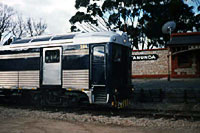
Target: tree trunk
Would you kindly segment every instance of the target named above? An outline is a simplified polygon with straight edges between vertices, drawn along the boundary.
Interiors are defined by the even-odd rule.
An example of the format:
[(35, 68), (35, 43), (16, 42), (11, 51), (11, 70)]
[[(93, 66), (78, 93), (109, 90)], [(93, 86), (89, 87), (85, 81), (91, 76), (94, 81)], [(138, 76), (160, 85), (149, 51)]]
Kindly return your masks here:
[(2, 33), (0, 33), (0, 41), (3, 41), (1, 40), (2, 38)]

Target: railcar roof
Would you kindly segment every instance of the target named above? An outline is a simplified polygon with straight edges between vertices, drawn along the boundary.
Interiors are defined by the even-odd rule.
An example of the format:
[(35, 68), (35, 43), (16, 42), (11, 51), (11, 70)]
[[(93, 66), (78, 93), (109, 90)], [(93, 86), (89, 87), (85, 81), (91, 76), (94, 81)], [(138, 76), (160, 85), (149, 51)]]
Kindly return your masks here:
[(131, 46), (128, 40), (128, 38), (126, 34), (124, 33), (120, 34), (115, 32), (109, 31), (107, 32), (100, 32), (82, 33), (71, 33), (63, 35), (55, 35), (43, 36), (28, 38), (20, 39), (16, 40), (9, 45), (5, 46), (2, 47), (4, 47), (3, 50), (5, 47), (10, 48), (20, 48), (34, 47), (38, 47), (55, 46), (66, 45), (85, 44), (90, 44), (101, 43), (112, 42), (116, 43), (129, 47)]

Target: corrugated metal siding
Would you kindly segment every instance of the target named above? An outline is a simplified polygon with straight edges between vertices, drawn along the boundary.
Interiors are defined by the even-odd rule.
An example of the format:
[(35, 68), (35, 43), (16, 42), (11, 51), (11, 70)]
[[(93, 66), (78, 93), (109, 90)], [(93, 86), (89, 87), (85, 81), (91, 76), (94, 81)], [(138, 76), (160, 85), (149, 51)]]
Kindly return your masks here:
[(0, 86), (1, 88), (14, 89), (19, 88), (26, 89), (39, 88), (40, 80), (39, 75), (39, 71), (8, 71), (10, 72), (6, 71), (7, 72), (3, 71), (5, 72), (0, 72)]
[(89, 85), (89, 70), (63, 70), (63, 88), (79, 89), (88, 89)]
[(40, 83), (39, 72), (40, 71), (19, 71), (19, 87), (22, 88), (29, 88), (36, 87), (38, 88)]
[(0, 87), (3, 88), (17, 88), (18, 86), (18, 71), (8, 71), (10, 72), (5, 71), (4, 72), (0, 72)]

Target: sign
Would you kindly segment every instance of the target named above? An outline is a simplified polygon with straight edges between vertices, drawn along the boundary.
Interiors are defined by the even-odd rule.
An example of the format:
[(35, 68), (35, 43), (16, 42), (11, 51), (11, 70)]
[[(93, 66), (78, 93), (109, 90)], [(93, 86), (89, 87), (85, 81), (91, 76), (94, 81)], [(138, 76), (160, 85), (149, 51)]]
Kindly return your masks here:
[(132, 61), (145, 61), (152, 60), (156, 60), (160, 57), (156, 54), (150, 54), (146, 55), (132, 55)]

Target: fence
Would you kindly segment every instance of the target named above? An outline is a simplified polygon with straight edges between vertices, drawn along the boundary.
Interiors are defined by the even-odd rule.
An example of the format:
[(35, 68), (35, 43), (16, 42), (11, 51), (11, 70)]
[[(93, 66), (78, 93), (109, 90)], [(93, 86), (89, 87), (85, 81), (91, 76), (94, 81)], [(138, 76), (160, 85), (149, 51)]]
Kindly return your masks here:
[(200, 103), (200, 89), (198, 90), (185, 90), (187, 89), (180, 90), (168, 91), (160, 89), (153, 89), (149, 90), (140, 89), (136, 90), (135, 90), (132, 97), (133, 97), (133, 102), (148, 103)]

